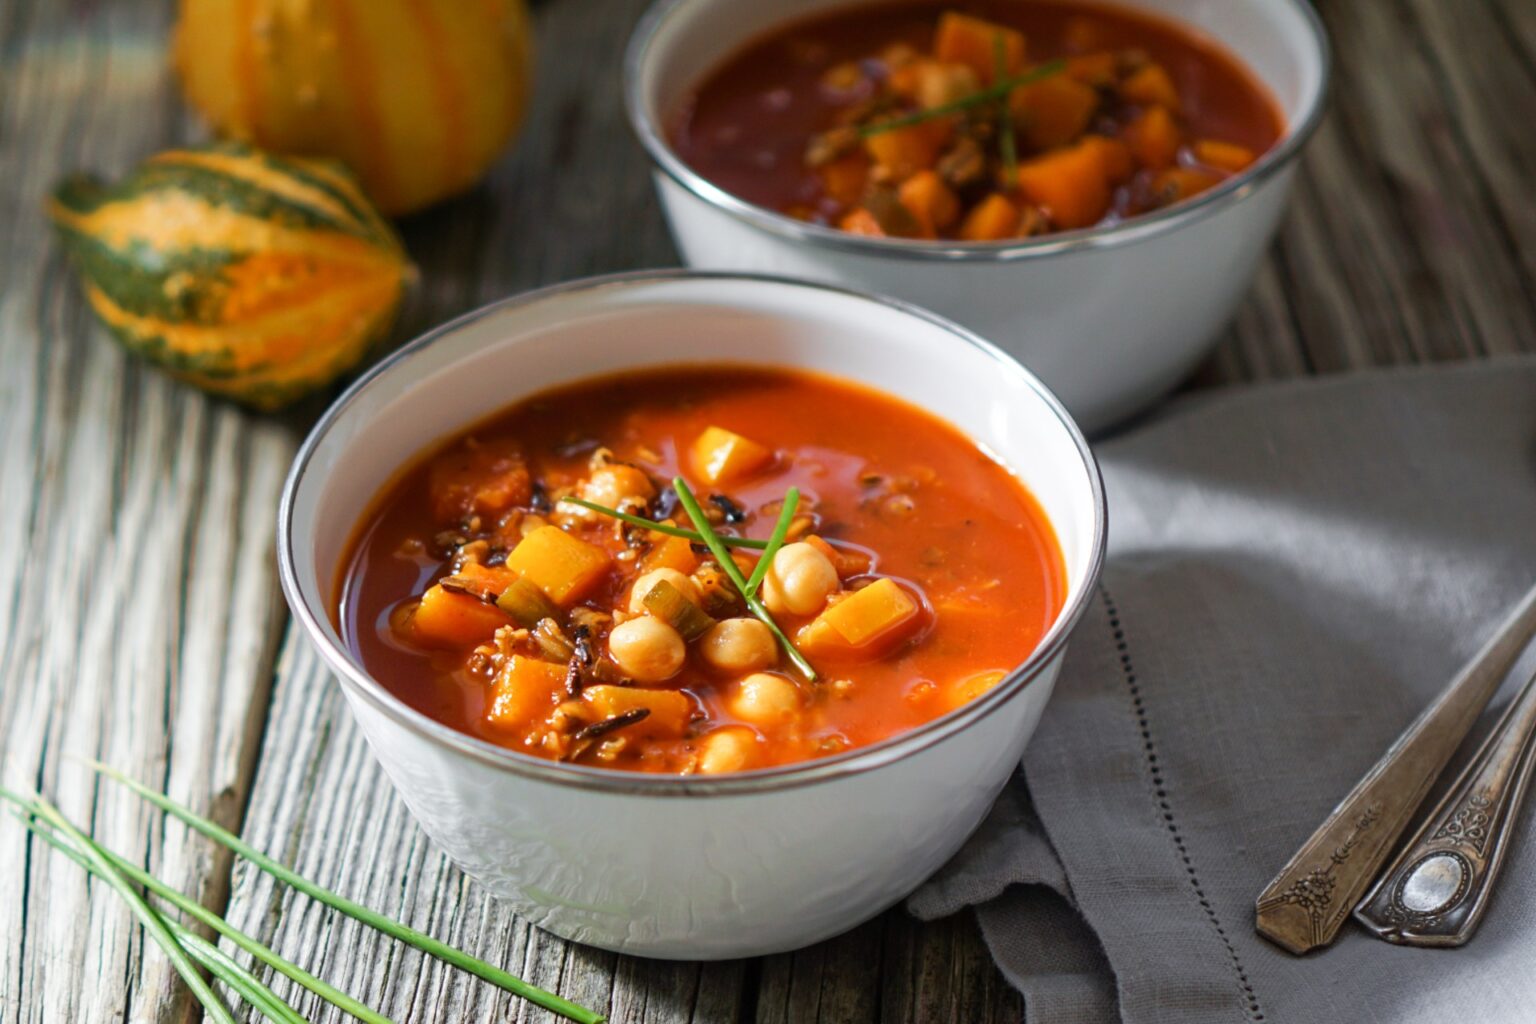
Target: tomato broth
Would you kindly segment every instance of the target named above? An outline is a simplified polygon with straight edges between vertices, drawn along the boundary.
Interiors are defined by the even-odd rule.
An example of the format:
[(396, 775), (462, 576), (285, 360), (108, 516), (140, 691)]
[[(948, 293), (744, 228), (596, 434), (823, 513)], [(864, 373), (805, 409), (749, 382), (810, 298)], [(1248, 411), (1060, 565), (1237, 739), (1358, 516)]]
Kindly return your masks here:
[[(615, 768), (676, 773), (732, 771), (796, 762), (872, 744), (944, 714), (980, 694), (1029, 657), (1062, 609), (1066, 585), (1063, 557), (1041, 507), (1009, 470), (954, 427), (903, 401), (851, 383), (807, 373), (723, 367), (676, 368), (595, 379), (520, 402), (411, 464), (369, 510), (340, 571), (338, 618), (346, 644), (370, 674), (406, 704), (462, 732), (537, 756)], [(816, 673), (810, 681), (747, 605), (709, 548), (561, 500), (570, 496), (658, 523), (698, 531), (669, 483), (679, 474), (689, 482), (711, 528), (725, 538), (769, 538), (792, 486), (801, 498), (760, 590), (769, 615)], [(731, 551), (743, 577), (753, 572), (760, 550)]]
[[(1240, 172), (1276, 143), (1285, 128), (1276, 103), (1252, 72), (1217, 41), (1170, 20), (1118, 6), (1057, 0), (966, 0), (956, 3), (905, 2), (852, 6), (790, 23), (742, 47), (701, 80), (667, 122), (669, 140), (681, 159), (705, 179), (750, 202), (802, 219), (862, 234), (989, 241), (1113, 223), (1190, 197)], [(891, 132), (881, 126), (945, 104), (965, 103), (1006, 76), (1042, 74), (999, 99)]]

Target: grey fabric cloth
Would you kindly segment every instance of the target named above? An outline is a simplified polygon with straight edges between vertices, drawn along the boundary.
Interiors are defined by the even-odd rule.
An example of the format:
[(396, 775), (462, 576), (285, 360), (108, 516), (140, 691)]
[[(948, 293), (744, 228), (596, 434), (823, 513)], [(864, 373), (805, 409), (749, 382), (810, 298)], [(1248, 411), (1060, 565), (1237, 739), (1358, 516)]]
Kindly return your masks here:
[[(1110, 501), (1110, 554), (1103, 584), (1072, 643), (1058, 687), (1024, 759), (1023, 772), (963, 852), (909, 902), (913, 913), (932, 918), (973, 904), (989, 947), (1009, 979), (1023, 991), (1028, 1024), (1258, 1022), (1536, 1022), (1536, 809), (1524, 813), (1492, 907), (1472, 943), (1456, 951), (1395, 948), (1349, 924), (1333, 948), (1298, 959), (1270, 945), (1253, 932), (1253, 901), (1258, 892), (1536, 579), (1536, 360), (1512, 359), (1459, 368), (1384, 372), (1231, 392), (1186, 401), (1099, 447)], [(1485, 730), (1513, 687), (1513, 676), (1478, 728)]]

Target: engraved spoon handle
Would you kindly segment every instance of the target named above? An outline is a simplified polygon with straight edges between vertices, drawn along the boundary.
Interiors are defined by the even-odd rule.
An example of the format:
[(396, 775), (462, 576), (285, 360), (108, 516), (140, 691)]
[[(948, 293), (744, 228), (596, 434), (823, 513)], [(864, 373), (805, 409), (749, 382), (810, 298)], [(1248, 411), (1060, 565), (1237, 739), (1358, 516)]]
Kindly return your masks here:
[(1354, 915), (1367, 929), (1387, 941), (1414, 946), (1458, 946), (1470, 939), (1488, 905), (1492, 886), (1502, 863), (1532, 771), (1536, 729), (1536, 678), (1534, 674), (1513, 701), (1473, 759), (1415, 836), (1357, 908)]
[(1531, 590), (1451, 683), (1400, 736), (1263, 891), (1256, 901), (1256, 928), (1260, 934), (1293, 953), (1300, 954), (1332, 942), (1345, 919), (1375, 877), (1394, 844), (1536, 629), (1536, 590)]

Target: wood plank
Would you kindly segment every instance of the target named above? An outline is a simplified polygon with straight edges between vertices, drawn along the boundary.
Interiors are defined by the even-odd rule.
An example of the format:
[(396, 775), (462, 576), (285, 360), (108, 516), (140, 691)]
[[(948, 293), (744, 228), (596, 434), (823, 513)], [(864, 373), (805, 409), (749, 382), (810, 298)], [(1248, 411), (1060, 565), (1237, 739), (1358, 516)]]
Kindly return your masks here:
[[(169, 15), (164, 3), (113, 4), (84, 19), (72, 4), (11, 3), (0, 20), (8, 34), (0, 74), (0, 204), (0, 361), (8, 368), (0, 380), (0, 541), (0, 746), (6, 783), (51, 790), (65, 810), (114, 847), (217, 906), (226, 887), (227, 863), (120, 791), (98, 789), (88, 771), (62, 761), (65, 755), (100, 757), (164, 786), (179, 798), (228, 822), (237, 822), (269, 688), (279, 612), (271, 554), (276, 495), (294, 446), (293, 431), (194, 394), (127, 358), (93, 323), (41, 217), (40, 199), (53, 180), (76, 166), (117, 173), (178, 134), (161, 48)], [(182, 994), (160, 955), (141, 956), (143, 940), (115, 896), (10, 824), (0, 829), (0, 1019), (23, 1021), (169, 1020), (179, 1015)]]
[[(285, 646), (254, 789), (249, 781), (281, 615), (274, 606), (270, 543), (276, 489), (296, 437), (290, 427), (208, 401), (123, 357), (90, 321), (45, 237), (36, 197), (65, 167), (90, 166), (114, 173), (187, 131), (162, 61), (169, 3), (118, 3), (83, 9), (37, 0), (0, 1), (0, 195), (0, 435), (0, 482), (29, 501), (0, 503), (0, 762), (7, 782), (48, 787), (110, 842), (218, 906), (231, 883), (230, 916), (402, 1020), (550, 1018), (286, 894), (242, 866), (230, 877), (208, 846), (57, 760), (63, 751), (101, 756), (226, 819), (309, 874), (624, 1021), (1016, 1021), (1020, 999), (999, 977), (967, 916), (925, 925), (896, 910), (827, 944), (765, 960), (706, 965), (653, 963), (585, 950), (531, 929), (462, 878), (422, 837), (388, 788), (320, 665), (296, 637)], [(1529, 108), (1536, 83), (1536, 8), (1522, 0), (1401, 0), (1374, 6), (1332, 1), (1323, 8), (1340, 53), (1333, 108), (1302, 167), (1295, 206), (1231, 331), (1197, 380), (1211, 384), (1536, 348), (1536, 212), (1526, 196), (1536, 145), (1512, 111)], [(537, 6), (543, 60), (536, 105), (519, 147), (475, 193), (402, 225), (425, 280), (404, 314), (403, 336), (509, 292), (584, 274), (676, 261), (617, 101), (619, 54), (641, 0), (563, 0)], [(142, 955), (142, 938), (115, 901), (8, 828), (0, 831), (7, 900), (0, 914), (0, 1018), (30, 1021), (176, 1018), (184, 1005), (158, 954)], [(316, 1021), (344, 1018), (295, 996)]]

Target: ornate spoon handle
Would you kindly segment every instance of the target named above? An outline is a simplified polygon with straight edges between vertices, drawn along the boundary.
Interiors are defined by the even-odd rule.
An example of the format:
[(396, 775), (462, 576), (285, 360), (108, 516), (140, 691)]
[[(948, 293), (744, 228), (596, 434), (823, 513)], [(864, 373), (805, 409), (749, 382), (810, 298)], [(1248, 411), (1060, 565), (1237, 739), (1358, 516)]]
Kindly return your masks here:
[(1510, 705), (1477, 754), (1416, 835), (1357, 908), (1354, 915), (1369, 930), (1390, 942), (1420, 946), (1459, 946), (1472, 936), (1485, 910), (1533, 769), (1536, 728), (1536, 678), (1534, 674)]
[(1375, 876), (1394, 844), (1536, 629), (1536, 591), (1534, 587), (1456, 678), (1397, 740), (1292, 858), (1256, 900), (1256, 928), (1260, 934), (1293, 953), (1300, 954), (1329, 943)]

